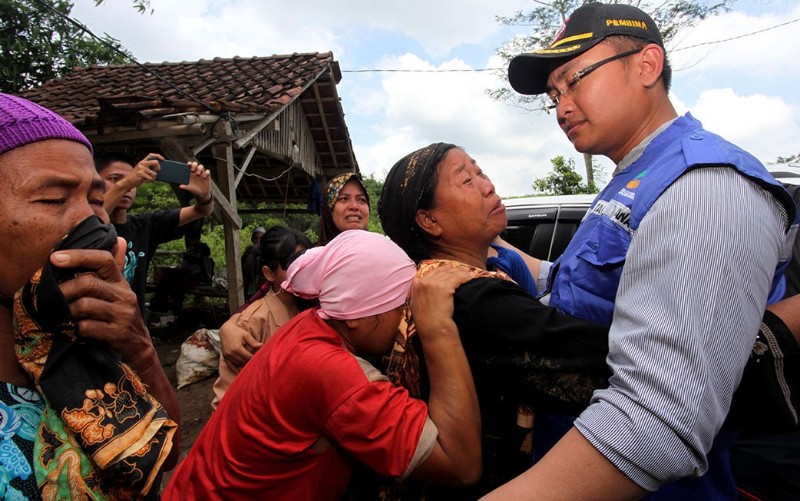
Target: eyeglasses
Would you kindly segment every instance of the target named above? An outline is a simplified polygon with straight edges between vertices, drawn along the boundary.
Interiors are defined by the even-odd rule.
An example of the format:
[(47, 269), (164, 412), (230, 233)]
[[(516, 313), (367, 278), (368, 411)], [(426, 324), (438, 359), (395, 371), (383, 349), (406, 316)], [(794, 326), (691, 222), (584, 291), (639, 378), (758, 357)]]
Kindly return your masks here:
[(581, 80), (595, 70), (606, 64), (615, 60), (630, 56), (643, 50), (644, 46), (639, 48), (623, 52), (599, 61), (584, 68), (574, 73), (571, 79), (567, 81), (565, 86), (561, 88), (554, 88), (547, 93), (547, 97), (550, 99), (551, 103), (546, 106), (546, 110), (550, 110), (556, 108), (560, 101), (561, 97), (567, 97), (574, 94), (578, 91)]

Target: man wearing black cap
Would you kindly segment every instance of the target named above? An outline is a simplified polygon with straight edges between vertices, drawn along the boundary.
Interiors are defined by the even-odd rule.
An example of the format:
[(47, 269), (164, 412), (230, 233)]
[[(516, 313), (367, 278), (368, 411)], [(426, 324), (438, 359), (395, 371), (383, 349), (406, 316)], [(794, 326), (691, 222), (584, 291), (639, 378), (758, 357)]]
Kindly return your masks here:
[[(633, 498), (649, 493), (669, 499), (733, 499), (737, 497), (726, 454), (736, 435), (721, 429), (753, 344), (768, 297), (779, 299), (782, 271), (786, 265), (797, 224), (796, 208), (787, 193), (752, 155), (708, 132), (690, 115), (678, 116), (668, 97), (671, 75), (661, 36), (652, 19), (638, 8), (621, 4), (588, 3), (574, 11), (549, 48), (515, 57), (508, 66), (511, 86), (522, 94), (548, 94), (560, 126), (579, 152), (606, 156), (618, 164), (610, 182), (598, 196), (563, 256), (553, 265), (541, 263), (549, 284), (549, 304), (567, 313), (610, 326), (608, 363), (613, 372), (608, 388), (595, 392), (592, 402), (542, 460), (526, 473), (492, 494), (504, 499), (520, 499), (534, 495), (564, 499), (601, 498)], [(536, 433), (541, 441), (554, 433), (537, 420)]]

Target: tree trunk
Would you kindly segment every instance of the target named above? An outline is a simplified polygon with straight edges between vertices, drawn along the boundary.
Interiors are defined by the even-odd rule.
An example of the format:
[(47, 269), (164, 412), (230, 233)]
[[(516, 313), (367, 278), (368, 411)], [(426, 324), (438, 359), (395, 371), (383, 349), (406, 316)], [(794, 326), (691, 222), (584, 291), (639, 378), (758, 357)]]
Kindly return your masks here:
[(586, 174), (587, 182), (587, 186), (591, 186), (594, 184), (592, 155), (587, 153), (583, 154), (584, 159)]

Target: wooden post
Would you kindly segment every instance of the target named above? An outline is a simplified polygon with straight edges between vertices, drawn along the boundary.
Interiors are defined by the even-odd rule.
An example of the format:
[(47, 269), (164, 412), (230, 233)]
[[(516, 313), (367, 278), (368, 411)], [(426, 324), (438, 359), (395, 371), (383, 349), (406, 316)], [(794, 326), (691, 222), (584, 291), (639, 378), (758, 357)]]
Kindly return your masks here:
[[(225, 221), (224, 229), (227, 269), (228, 293), (228, 304), (231, 315), (244, 303), (242, 271), (240, 265), (240, 235), (241, 219), (238, 227)], [(233, 208), (237, 208), (234, 178), (234, 164), (233, 149), (231, 143), (212, 146), (213, 156), (217, 159), (217, 183), (221, 193)]]
[[(243, 226), (237, 211), (235, 188), (233, 184), (234, 162), (231, 143), (214, 145), (213, 156), (218, 159), (215, 167), (217, 174), (217, 184), (212, 179), (211, 188), (212, 196), (215, 201), (215, 215), (221, 216), (225, 238), (228, 290), (228, 306), (231, 314), (244, 302), (243, 291), (243, 280), (240, 265), (239, 229)], [(162, 151), (172, 158), (184, 161), (197, 161), (192, 152), (180, 140), (173, 138), (167, 138), (161, 141)]]

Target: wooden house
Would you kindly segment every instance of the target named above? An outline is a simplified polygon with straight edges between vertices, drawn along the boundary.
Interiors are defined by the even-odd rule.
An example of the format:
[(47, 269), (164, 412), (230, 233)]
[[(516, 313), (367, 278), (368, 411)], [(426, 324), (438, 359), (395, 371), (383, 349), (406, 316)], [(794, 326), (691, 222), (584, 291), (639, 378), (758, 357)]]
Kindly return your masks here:
[[(313, 182), (322, 187), (328, 178), (344, 172), (359, 172), (337, 89), (341, 74), (338, 64), (329, 52), (226, 59), (86, 67), (78, 69), (62, 78), (21, 93), (24, 97), (53, 110), (69, 120), (87, 136), (97, 150), (108, 149), (128, 152), (134, 158), (141, 158), (149, 152), (160, 152), (168, 159), (200, 162), (212, 171), (212, 194), (216, 203), (214, 216), (224, 223), (228, 280), (228, 303), (231, 311), (242, 303), (239, 234), (242, 225), (238, 210), (239, 201), (277, 203), (307, 203)], [(181, 203), (188, 204), (190, 200), (178, 193)]]

